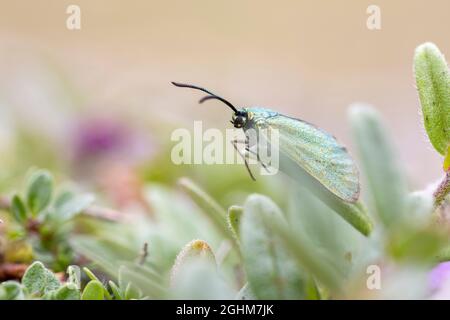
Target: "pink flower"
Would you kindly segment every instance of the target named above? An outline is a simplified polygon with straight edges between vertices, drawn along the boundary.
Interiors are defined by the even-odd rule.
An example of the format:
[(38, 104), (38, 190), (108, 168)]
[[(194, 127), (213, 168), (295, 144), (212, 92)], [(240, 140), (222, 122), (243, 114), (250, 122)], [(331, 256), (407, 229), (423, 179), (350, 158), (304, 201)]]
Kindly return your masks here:
[(435, 268), (433, 268), (429, 275), (429, 287), (431, 294), (431, 299), (450, 299), (450, 261), (438, 264)]

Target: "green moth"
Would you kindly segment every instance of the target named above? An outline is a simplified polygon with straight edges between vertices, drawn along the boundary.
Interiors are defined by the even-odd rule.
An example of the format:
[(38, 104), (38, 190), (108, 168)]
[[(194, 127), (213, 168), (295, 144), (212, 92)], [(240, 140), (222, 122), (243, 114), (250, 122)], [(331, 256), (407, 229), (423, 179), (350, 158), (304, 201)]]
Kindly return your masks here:
[[(309, 123), (299, 119), (283, 115), (270, 109), (255, 107), (237, 109), (231, 103), (203, 88), (197, 86), (172, 82), (174, 86), (190, 88), (202, 91), (208, 94), (199, 101), (200, 103), (213, 99), (221, 101), (234, 111), (231, 122), (235, 128), (242, 128), (245, 132), (251, 129), (262, 132), (267, 130), (261, 129), (276, 129), (279, 133), (279, 151), (314, 178), (327, 189), (341, 199), (347, 202), (356, 202), (359, 197), (360, 188), (359, 183), (359, 173), (355, 163), (350, 156), (345, 147), (339, 144), (332, 135)], [(246, 163), (250, 176), (254, 178)]]

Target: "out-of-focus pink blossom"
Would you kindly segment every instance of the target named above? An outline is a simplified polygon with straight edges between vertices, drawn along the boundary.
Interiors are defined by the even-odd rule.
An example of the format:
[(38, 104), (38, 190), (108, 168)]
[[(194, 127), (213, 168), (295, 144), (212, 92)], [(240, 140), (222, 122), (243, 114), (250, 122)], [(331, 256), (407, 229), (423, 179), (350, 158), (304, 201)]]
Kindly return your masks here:
[(143, 183), (136, 170), (139, 165), (150, 160), (153, 149), (153, 145), (148, 135), (128, 124), (117, 119), (101, 117), (83, 119), (74, 129), (73, 134), (73, 163), (76, 174), (80, 177), (84, 177), (88, 182), (99, 188), (114, 205), (120, 209), (139, 206), (148, 211), (148, 207), (142, 196)]
[(429, 277), (429, 287), (431, 294), (431, 299), (450, 299), (450, 261), (448, 262), (444, 262), (439, 264), (430, 272)]
[(147, 160), (151, 156), (152, 145), (148, 138), (140, 132), (120, 121), (114, 119), (113, 118), (92, 118), (82, 119), (75, 127), (73, 134), (73, 141), (74, 157), (76, 162), (91, 161), (95, 160), (104, 161), (108, 161), (113, 160), (125, 163), (134, 163)]

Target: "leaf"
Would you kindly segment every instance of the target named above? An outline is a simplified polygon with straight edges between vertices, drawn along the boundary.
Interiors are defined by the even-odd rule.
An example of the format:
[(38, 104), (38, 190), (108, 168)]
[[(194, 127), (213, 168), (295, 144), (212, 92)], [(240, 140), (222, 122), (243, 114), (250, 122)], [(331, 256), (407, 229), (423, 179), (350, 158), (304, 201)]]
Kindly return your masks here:
[(100, 281), (91, 270), (86, 267), (83, 267), (83, 271), (85, 272), (89, 279), (93, 280)]
[(248, 283), (246, 283), (241, 289), (238, 293), (235, 298), (235, 300), (256, 300), (256, 299), (253, 293), (252, 293)]
[(35, 216), (40, 212), (46, 208), (50, 202), (52, 194), (53, 184), (53, 179), (51, 175), (46, 171), (41, 170), (32, 174), (28, 185), (27, 192), (27, 203), (28, 207)]
[[(142, 291), (146, 295), (150, 297), (160, 299), (164, 298), (166, 294), (166, 290), (161, 284), (154, 280), (145, 272), (140, 268), (132, 268), (125, 266), (121, 266), (119, 270), (119, 278), (118, 280), (120, 288), (127, 288), (130, 283), (135, 287)], [(126, 291), (124, 295), (126, 299)]]
[(446, 155), (450, 141), (450, 76), (448, 67), (444, 57), (435, 44), (431, 43), (425, 43), (416, 48), (414, 59), (414, 67), (417, 87), (422, 108), (422, 112), (424, 120), (424, 125), (431, 143), (436, 150), (442, 155)]
[(75, 265), (70, 265), (67, 269), (68, 278), (68, 282), (74, 284), (79, 290), (81, 287), (81, 276), (80, 267)]
[(227, 212), (213, 199), (204, 191), (190, 180), (186, 178), (179, 179), (179, 184), (211, 220), (222, 235), (234, 241), (235, 241), (233, 234), (228, 225), (227, 220)]
[(214, 264), (216, 263), (215, 257), (209, 245), (205, 241), (201, 240), (193, 240), (184, 247), (177, 256), (173, 267), (171, 273), (171, 282), (175, 282), (178, 275), (185, 264), (193, 259), (205, 259)]
[[(100, 283), (102, 282), (97, 278), (93, 272), (86, 267), (84, 267), (83, 270), (86, 274), (91, 280), (92, 283), (92, 281), (96, 281)], [(111, 300), (111, 297), (107, 289), (108, 288), (103, 287), (103, 284), (102, 287), (104, 291), (104, 296), (109, 300)]]
[(129, 300), (138, 299), (141, 295), (140, 291), (133, 286), (132, 283), (128, 283), (128, 284), (125, 290), (124, 296), (125, 300)]
[(216, 300), (233, 299), (237, 293), (232, 290), (218, 272), (216, 265), (205, 259), (193, 259), (186, 263), (180, 272), (172, 286), (170, 292), (170, 299), (177, 299), (202, 300)]
[(243, 212), (243, 208), (240, 206), (231, 206), (228, 210), (228, 223), (230, 228), (234, 233), (237, 241), (239, 238), (239, 228), (240, 222)]
[(450, 145), (447, 149), (447, 150), (444, 160), (443, 167), (444, 171), (450, 171)]
[(0, 300), (21, 300), (25, 298), (21, 284), (19, 282), (9, 280), (11, 281), (6, 281), (1, 283), (0, 286)]
[(60, 300), (80, 300), (81, 297), (79, 289), (74, 283), (67, 283), (58, 289), (55, 294), (55, 299)]
[[(283, 245), (278, 236), (274, 234), (270, 225), (274, 221), (283, 221), (282, 215), (279, 209), (269, 198), (256, 194), (248, 197), (244, 206), (244, 213), (241, 221), (240, 230), (241, 248), (244, 261), (244, 265), (251, 290), (258, 299), (300, 299), (304, 298), (303, 282), (301, 270), (291, 256), (288, 255)], [(263, 218), (267, 216), (267, 221)]]
[(27, 211), (23, 202), (19, 196), (18, 195), (14, 195), (11, 202), (11, 211), (13, 215), (17, 222), (22, 223), (23, 223), (27, 220), (28, 216), (27, 215)]
[(162, 277), (152, 266), (146, 265), (141, 265), (134, 263), (125, 261), (121, 263), (121, 266), (125, 267), (130, 270), (134, 271), (143, 275), (146, 279), (151, 280), (158, 284), (163, 284), (161, 283), (165, 282), (165, 277)]
[(314, 246), (300, 233), (294, 232), (287, 224), (282, 221), (271, 219), (264, 217), (267, 223), (271, 223), (271, 227), (274, 233), (282, 240), (285, 250), (291, 253), (293, 257), (297, 260), (299, 265), (303, 267), (306, 271), (314, 275), (317, 279), (319, 281), (330, 289), (340, 292), (342, 285), (342, 280), (339, 276), (338, 272), (330, 265), (327, 262), (323, 255), (319, 254)]
[(441, 249), (436, 256), (436, 261), (439, 262), (443, 262), (450, 261), (450, 246), (448, 245), (441, 248)]
[(328, 190), (314, 178), (309, 175), (304, 169), (299, 168), (296, 163), (282, 153), (280, 153), (280, 166), (283, 166), (286, 173), (295, 182), (317, 198), (336, 213), (337, 213), (346, 221), (362, 234), (368, 236), (372, 232), (373, 224), (365, 208), (359, 200), (356, 202), (352, 203), (344, 201)]
[(428, 227), (420, 229), (405, 227), (407, 228), (400, 228), (394, 233), (393, 231), (387, 242), (387, 252), (393, 257), (398, 260), (407, 261), (411, 261), (418, 265), (422, 264), (427, 265), (436, 261), (436, 257), (439, 257), (448, 242), (448, 238), (446, 234), (435, 228)]
[(81, 298), (83, 300), (104, 300), (105, 296), (104, 295), (104, 291), (105, 289), (100, 281), (96, 280), (91, 280), (86, 286), (83, 291)]
[(406, 211), (411, 220), (411, 224), (414, 224), (419, 227), (425, 225), (429, 220), (431, 218), (434, 206), (434, 201), (433, 192), (430, 192), (430, 190), (426, 190), (420, 191), (413, 192), (407, 195), (406, 202)]
[(313, 277), (309, 277), (309, 278), (307, 281), (306, 288), (306, 292), (307, 300), (320, 300), (322, 299), (319, 288), (318, 287), (316, 282)]
[[(167, 270), (171, 268), (175, 258), (181, 247), (193, 239), (197, 238), (206, 240), (212, 245), (217, 246), (224, 238), (204, 212), (192, 200), (186, 193), (179, 190), (172, 190), (157, 184), (152, 184), (147, 189), (146, 195), (152, 206), (155, 215), (154, 220), (158, 222), (156, 224), (148, 219), (142, 219), (137, 232), (135, 226), (131, 236), (127, 236), (130, 242), (132, 237), (136, 241), (133, 244), (134, 256), (141, 246), (144, 241), (149, 242), (150, 248), (154, 248), (149, 258), (149, 262), (161, 269)], [(131, 227), (127, 229), (131, 232)], [(122, 225), (120, 229), (124, 229)]]
[[(310, 250), (310, 255), (314, 255), (314, 258), (323, 265), (327, 265), (335, 271), (326, 277), (337, 277), (332, 281), (337, 283), (341, 280), (348, 279), (365, 271), (367, 264), (377, 258), (376, 254), (378, 246), (369, 238), (365, 237), (354, 228), (338, 216), (332, 210), (303, 187), (296, 185), (288, 187), (289, 206), (287, 212), (287, 224), (292, 232), (301, 235), (301, 239), (297, 237), (291, 241), (303, 241), (304, 250)], [(311, 273), (315, 274), (316, 270), (324, 269), (315, 267), (311, 269)], [(302, 265), (305, 261), (299, 261)]]
[(42, 295), (53, 290), (58, 289), (61, 285), (57, 277), (40, 262), (36, 261), (28, 267), (22, 279), (22, 283), (29, 293), (33, 295)]
[(56, 294), (57, 290), (53, 290), (51, 291), (50, 291), (45, 294), (41, 297), (41, 300), (58, 300), (56, 296)]
[(396, 160), (393, 147), (378, 113), (372, 107), (365, 105), (354, 105), (350, 110), (350, 117), (354, 138), (356, 142), (363, 170), (366, 177), (373, 210), (387, 228), (404, 218), (407, 192), (407, 187), (403, 171)]
[(345, 202), (335, 196), (330, 194), (326, 195), (320, 193), (315, 193), (323, 202), (325, 204), (336, 212), (345, 220), (357, 230), (365, 236), (369, 236), (371, 234), (373, 227), (373, 223), (364, 205), (359, 201), (352, 203)]
[(112, 292), (115, 300), (123, 300), (123, 296), (120, 289), (114, 282), (110, 280), (109, 282), (108, 282)]
[[(136, 251), (132, 251), (131, 249), (123, 247), (124, 243), (111, 243), (98, 237), (79, 235), (77, 236), (73, 236), (70, 243), (76, 252), (84, 256), (88, 259), (95, 262), (101, 269), (111, 275), (115, 276), (119, 267), (118, 259), (123, 259), (130, 260), (136, 258)], [(84, 269), (85, 273), (89, 272)]]
[(94, 200), (94, 196), (89, 194), (85, 195), (74, 195), (69, 193), (65, 193), (59, 197), (59, 201), (56, 201), (55, 205), (55, 209), (56, 213), (58, 219), (64, 220), (68, 220), (77, 214), (81, 212), (91, 205)]

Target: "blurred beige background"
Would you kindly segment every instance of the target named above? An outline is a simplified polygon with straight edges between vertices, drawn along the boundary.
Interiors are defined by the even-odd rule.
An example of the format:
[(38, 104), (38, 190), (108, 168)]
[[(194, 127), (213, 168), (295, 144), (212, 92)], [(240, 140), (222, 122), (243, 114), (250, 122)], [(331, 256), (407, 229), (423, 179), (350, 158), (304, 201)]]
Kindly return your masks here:
[[(46, 117), (39, 107), (46, 108), (50, 104), (39, 98), (41, 90), (32, 86), (44, 81), (38, 70), (43, 64), (57, 66), (77, 88), (72, 101), (96, 112), (116, 112), (125, 114), (144, 124), (149, 120), (150, 125), (191, 125), (193, 119), (207, 119), (207, 126), (229, 127), (229, 109), (213, 103), (203, 106), (196, 105), (197, 94), (171, 87), (169, 81), (174, 80), (202, 85), (222, 95), (237, 105), (255, 105), (266, 106), (314, 123), (333, 133), (352, 149), (347, 117), (347, 106), (356, 101), (367, 102), (377, 107), (388, 123), (413, 186), (419, 188), (440, 176), (441, 159), (427, 141), (421, 123), (412, 69), (412, 58), (415, 47), (425, 41), (435, 42), (450, 57), (450, 0), (416, 1), (365, 1), (359, 0), (325, 1), (247, 1), (239, 0), (217, 1), (195, 0), (144, 1), (90, 0), (64, 1), (60, 0), (10, 1), (0, 0), (0, 93), (46, 130), (47, 126), (59, 124), (58, 111), (63, 105), (56, 103)], [(70, 3), (81, 6), (81, 31), (71, 31), (66, 28), (66, 8)], [(371, 3), (381, 7), (382, 28), (376, 32), (366, 29), (367, 8)], [(157, 137), (161, 141), (170, 140), (168, 135)]]

